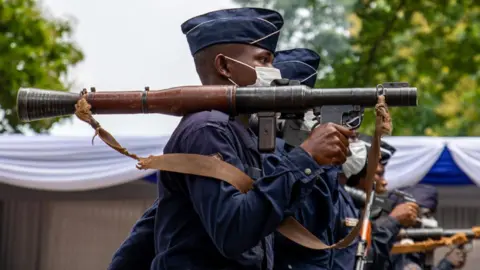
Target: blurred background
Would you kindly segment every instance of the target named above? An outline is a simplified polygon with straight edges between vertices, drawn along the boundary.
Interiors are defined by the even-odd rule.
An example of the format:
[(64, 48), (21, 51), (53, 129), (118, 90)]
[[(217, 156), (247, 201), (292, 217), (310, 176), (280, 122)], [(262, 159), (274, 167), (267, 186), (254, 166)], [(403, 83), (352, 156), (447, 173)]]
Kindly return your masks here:
[[(480, 104), (480, 3), (476, 1), (447, 0), (443, 1), (375, 0), (178, 0), (174, 1), (78, 0), (2, 0), (0, 4), (0, 120), (0, 232), (0, 270), (106, 269), (113, 253), (125, 238), (134, 223), (154, 200), (156, 191), (154, 172), (136, 170), (134, 161), (114, 153), (99, 140), (91, 147), (92, 128), (75, 118), (52, 119), (24, 124), (18, 121), (15, 106), (17, 91), (21, 86), (77, 92), (93, 86), (99, 91), (161, 89), (175, 86), (200, 84), (185, 37), (180, 30), (181, 23), (194, 16), (218, 9), (244, 6), (267, 7), (280, 11), (285, 19), (279, 49), (305, 47), (313, 49), (323, 56), (316, 87), (368, 87), (387, 81), (404, 81), (419, 89), (419, 107), (391, 109), (395, 136), (389, 139), (399, 152), (386, 169), (390, 188), (419, 183), (435, 184), (440, 192), (440, 206), (436, 217), (443, 228), (467, 228), (480, 224), (480, 138), (479, 112)], [(126, 147), (142, 154), (158, 154), (180, 118), (158, 115), (117, 115), (96, 117), (103, 127), (119, 138)], [(480, 248), (475, 244), (464, 269), (477, 269), (480, 262)], [(367, 112), (361, 131), (371, 135), (373, 129), (373, 114)], [(444, 249), (437, 249), (436, 260), (441, 259)]]

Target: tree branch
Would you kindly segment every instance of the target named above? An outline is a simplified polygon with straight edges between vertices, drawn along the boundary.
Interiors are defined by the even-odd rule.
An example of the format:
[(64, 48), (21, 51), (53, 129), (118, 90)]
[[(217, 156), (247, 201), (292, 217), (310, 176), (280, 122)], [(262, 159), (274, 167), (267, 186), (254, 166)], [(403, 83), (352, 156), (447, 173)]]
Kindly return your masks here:
[[(396, 21), (397, 21), (397, 18), (396, 13), (391, 20), (386, 24), (384, 30), (380, 36), (374, 41), (373, 45), (368, 54), (368, 58), (365, 64), (367, 71), (365, 75), (368, 77), (370, 74), (371, 69), (371, 65), (374, 61), (376, 57), (376, 52), (382, 41), (384, 41), (392, 30)], [(399, 4), (397, 8), (395, 10), (397, 11), (401, 9), (405, 4), (406, 0), (402, 0)], [(355, 78), (354, 83), (357, 81), (359, 72), (355, 72), (354, 74)], [(361, 67), (359, 67), (358, 71), (359, 71)], [(366, 76), (361, 76), (364, 77)]]

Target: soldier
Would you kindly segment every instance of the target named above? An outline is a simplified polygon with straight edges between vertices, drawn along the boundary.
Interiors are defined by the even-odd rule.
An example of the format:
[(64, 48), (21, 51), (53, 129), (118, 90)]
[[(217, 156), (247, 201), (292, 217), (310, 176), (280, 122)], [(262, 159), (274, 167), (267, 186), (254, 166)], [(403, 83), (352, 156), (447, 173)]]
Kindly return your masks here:
[[(361, 140), (357, 140), (350, 143), (350, 150), (352, 154), (342, 166), (342, 172), (339, 176), (339, 219), (336, 233), (339, 240), (349, 233), (352, 228), (357, 224), (359, 216), (359, 206), (355, 205), (352, 198), (342, 186), (346, 185), (365, 191), (372, 188), (365, 186), (365, 179), (367, 167), (367, 155), (369, 148), (369, 143)], [(405, 203), (397, 206), (389, 215), (380, 217), (372, 222), (371, 247), (367, 252), (370, 263), (367, 269), (386, 269), (384, 265), (388, 265), (390, 257), (390, 251), (395, 241), (396, 237), (402, 226), (409, 226), (416, 222), (417, 212), (417, 205), (410, 203)], [(346, 248), (335, 251), (335, 260), (333, 269), (354, 269), (357, 244), (353, 244)], [(379, 166), (385, 166), (393, 152), (386, 150), (392, 147), (382, 141), (381, 144), (381, 157)], [(384, 192), (386, 189), (386, 182), (383, 177), (376, 177), (376, 186), (381, 186), (376, 192)], [(363, 135), (358, 137), (366, 139)]]
[[(305, 201), (300, 204), (297, 210), (289, 214), (326, 244), (333, 244), (333, 228), (335, 217), (335, 202), (337, 197), (337, 179), (336, 174), (338, 170), (332, 166), (323, 166), (324, 173), (320, 174), (321, 180), (316, 182), (315, 186)], [(331, 269), (332, 261), (332, 250), (311, 250), (297, 244), (284, 237), (276, 232), (274, 249), (275, 255), (275, 269)], [(317, 70), (320, 63), (320, 56), (312, 50), (301, 48), (276, 52), (273, 65), (281, 71), (283, 78), (298, 81), (302, 84), (313, 88), (317, 78)], [(264, 156), (264, 170), (266, 174), (272, 173), (282, 156), (287, 155), (294, 147), (283, 139), (277, 138), (277, 150), (275, 154), (269, 154)], [(310, 112), (305, 115), (305, 118), (297, 121), (291, 120), (285, 126), (281, 133), (283, 138), (288, 133), (292, 133), (293, 137), (308, 134), (312, 128), (308, 123), (312, 122), (313, 114)], [(293, 127), (293, 130), (285, 130)]]
[[(425, 223), (429, 223), (429, 227), (438, 227), (438, 223), (434, 216), (435, 215), (438, 203), (438, 191), (434, 186), (419, 184), (418, 185), (399, 189), (405, 192), (411, 194), (415, 199), (419, 205), (422, 218), (421, 217), (422, 223), (417, 225), (420, 226)], [(392, 256), (392, 269), (397, 270), (419, 270), (426, 269), (426, 253), (410, 253), (408, 254), (400, 254)], [(433, 270), (448, 270), (459, 269), (465, 264), (466, 256), (466, 252), (459, 248), (455, 248), (446, 254), (446, 255)], [(391, 193), (390, 198), (396, 202), (397, 204), (403, 202), (403, 199)]]
[[(292, 215), (326, 244), (333, 244), (334, 240), (338, 241), (345, 237), (358, 222), (359, 210), (352, 200), (350, 196), (341, 186), (339, 195), (337, 189), (337, 174), (340, 169), (333, 166), (325, 169), (326, 173), (322, 177), (323, 181), (317, 183), (313, 191), (301, 205)], [(292, 242), (280, 235), (275, 235), (275, 269), (344, 269), (349, 270), (354, 268), (355, 260), (355, 253), (357, 246), (353, 244), (347, 248), (339, 250), (324, 250), (320, 251), (307, 249)], [(280, 51), (275, 54), (274, 66), (280, 69), (283, 78), (299, 81), (308, 86), (313, 87), (316, 81), (316, 75), (320, 59), (319, 54), (307, 49), (293, 49), (295, 50)], [(305, 118), (299, 121), (285, 125), (288, 130), (283, 130), (282, 139), (277, 139), (277, 152), (273, 155), (266, 155), (264, 165), (267, 171), (269, 164), (276, 164), (277, 157), (286, 154), (292, 147), (287, 141), (295, 139), (311, 129), (313, 115), (310, 111)], [(365, 143), (361, 141), (349, 144), (352, 154), (342, 166), (344, 172), (349, 177), (353, 174), (365, 173), (367, 152)], [(389, 257), (389, 250), (393, 244), (394, 238), (386, 243), (381, 237), (379, 241), (374, 241), (371, 249), (373, 253), (379, 253), (385, 257)], [(325, 223), (325, 220), (317, 219), (318, 215), (324, 215), (330, 209), (329, 215), (333, 217), (330, 223)], [(387, 155), (382, 147), (382, 157), (380, 161), (383, 165), (392, 153)], [(343, 177), (344, 182), (339, 182), (344, 185), (347, 178)], [(333, 263), (333, 254), (335, 254), (335, 260)], [(378, 231), (375, 226), (373, 232)]]
[[(346, 156), (350, 131), (340, 126), (330, 124), (319, 126), (301, 146), (297, 147), (281, 158), (270, 176), (263, 176), (261, 155), (258, 151), (257, 138), (247, 126), (249, 116), (242, 116), (232, 119), (226, 114), (216, 111), (206, 111), (184, 116), (164, 149), (164, 153), (188, 153), (208, 155), (224, 160), (248, 174), (255, 180), (254, 189), (243, 195), (228, 183), (204, 177), (160, 171), (158, 186), (159, 195), (155, 220), (155, 255), (151, 269), (273, 269), (272, 234), (284, 218), (286, 213), (293, 211), (311, 191), (315, 182), (319, 180), (324, 165), (344, 163)], [(242, 8), (215, 11), (188, 20), (182, 26), (182, 30), (186, 35), (199, 77), (204, 85), (217, 85), (234, 84), (240, 86), (264, 86), (281, 77), (279, 71), (272, 67), (273, 55), (283, 21), (279, 13), (267, 9)]]

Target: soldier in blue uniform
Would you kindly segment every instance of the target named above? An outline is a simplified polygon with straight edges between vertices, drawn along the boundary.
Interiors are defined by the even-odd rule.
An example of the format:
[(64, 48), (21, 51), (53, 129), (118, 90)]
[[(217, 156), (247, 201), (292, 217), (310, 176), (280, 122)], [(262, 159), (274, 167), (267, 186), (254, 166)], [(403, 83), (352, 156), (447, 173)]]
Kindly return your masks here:
[[(305, 201), (301, 203), (298, 209), (288, 214), (293, 216), (306, 228), (326, 244), (333, 244), (333, 228), (335, 217), (335, 202), (337, 199), (337, 175), (338, 169), (333, 166), (324, 166), (321, 176), (322, 181), (317, 181), (314, 188)], [(312, 250), (299, 245), (282, 236), (276, 232), (274, 249), (275, 253), (275, 269), (331, 269), (332, 261), (332, 250)], [(300, 83), (310, 87), (314, 87), (317, 77), (317, 72), (320, 61), (320, 56), (315, 52), (308, 49), (298, 48), (295, 49), (276, 52), (273, 65), (281, 71), (283, 78), (299, 81)], [(294, 148), (283, 139), (277, 138), (277, 151), (273, 154), (268, 154), (264, 156), (264, 169), (266, 174), (271, 173), (281, 158)], [(308, 112), (305, 117), (306, 121), (301, 120), (291, 124), (296, 124), (296, 128), (303, 129), (302, 131), (296, 130), (292, 132), (308, 132), (312, 127), (304, 124), (309, 122), (314, 115)]]
[[(437, 227), (438, 223), (434, 217), (437, 208), (438, 200), (438, 191), (434, 186), (419, 184), (418, 185), (399, 189), (412, 195), (419, 205), (423, 223), (429, 223), (430, 227)], [(408, 254), (400, 254), (392, 256), (392, 270), (420, 270), (425, 269), (426, 255), (425, 253), (410, 253)], [(437, 266), (432, 268), (434, 270), (451, 270), (460, 268), (464, 265), (466, 258), (466, 252), (455, 247), (451, 252), (447, 253), (445, 257), (441, 260)], [(396, 204), (402, 203), (403, 199), (391, 193), (390, 199), (394, 200)]]
[[(367, 149), (364, 142), (350, 143), (350, 150), (353, 154), (348, 158), (346, 163), (341, 168), (333, 166), (325, 169), (325, 173), (322, 178), (326, 180), (317, 184), (315, 188), (310, 195), (292, 215), (326, 244), (331, 244), (344, 238), (357, 223), (359, 216), (359, 210), (348, 193), (344, 190), (343, 186), (339, 187), (340, 195), (337, 191), (337, 174), (342, 168), (347, 177), (366, 171), (366, 163)], [(280, 235), (275, 236), (275, 269), (344, 269), (349, 270), (354, 268), (356, 244), (341, 250), (327, 250), (319, 251), (306, 249), (292, 242)], [(316, 72), (321, 58), (314, 52), (307, 49), (296, 49), (277, 52), (274, 62), (274, 66), (280, 69), (283, 77), (293, 80), (297, 80), (308, 86), (313, 87), (316, 80)], [(265, 170), (270, 169), (269, 164), (276, 164), (278, 157), (287, 153), (293, 147), (284, 140), (277, 138), (277, 150), (275, 154), (265, 155)], [(394, 238), (389, 238), (388, 243), (380, 237), (380, 241), (373, 241), (371, 252), (382, 254), (388, 258), (389, 250), (393, 244)], [(310, 112), (301, 123), (296, 123), (291, 133), (301, 133), (312, 128), (311, 120), (313, 116)], [(325, 212), (326, 208), (331, 210), (328, 214), (332, 216), (331, 222), (327, 223), (315, 217)], [(382, 151), (382, 163), (391, 156)], [(333, 252), (336, 256), (333, 263)], [(378, 231), (375, 226), (373, 232)], [(294, 136), (283, 136), (293, 138)]]
[[(206, 111), (184, 116), (164, 149), (164, 153), (190, 153), (214, 156), (231, 164), (250, 175), (255, 180), (254, 189), (243, 195), (232, 186), (225, 182), (198, 176), (160, 171), (158, 186), (159, 195), (155, 219), (155, 255), (151, 269), (273, 269), (273, 233), (287, 213), (294, 211), (310, 193), (316, 181), (322, 181), (323, 165), (341, 164), (345, 161), (348, 147), (348, 137), (352, 135), (350, 131), (340, 126), (331, 124), (321, 125), (311, 133), (308, 139), (281, 158), (270, 175), (263, 176), (261, 155), (257, 149), (257, 138), (247, 126), (248, 116), (242, 116), (232, 119), (226, 114), (216, 111)], [(283, 21), (279, 13), (266, 9), (242, 8), (215, 11), (188, 20), (182, 26), (182, 31), (186, 34), (200, 80), (206, 85), (234, 84), (240, 86), (264, 86), (281, 77), (279, 71), (272, 67), (273, 55)]]
[[(351, 197), (344, 188), (345, 184), (365, 191), (370, 187), (366, 187), (364, 179), (366, 175), (367, 165), (367, 155), (370, 144), (361, 140), (357, 140), (350, 143), (349, 149), (352, 154), (342, 166), (342, 172), (339, 176), (339, 210), (336, 236), (338, 241), (346, 236), (357, 223), (360, 216), (359, 214), (360, 206), (357, 206)], [(384, 269), (390, 258), (390, 251), (395, 241), (396, 236), (402, 227), (402, 224), (408, 226), (416, 221), (416, 207), (409, 204), (400, 204), (389, 215), (378, 218), (372, 222), (371, 248), (367, 251), (369, 264), (367, 266), (368, 269)], [(355, 265), (355, 256), (357, 243), (353, 243), (349, 247), (335, 251), (334, 267), (331, 269), (353, 269)], [(395, 150), (391, 151), (391, 146), (382, 141), (381, 144), (381, 154), (380, 165), (384, 166)], [(383, 190), (386, 186), (385, 181), (383, 177), (376, 177), (376, 185), (382, 187), (377, 192)]]

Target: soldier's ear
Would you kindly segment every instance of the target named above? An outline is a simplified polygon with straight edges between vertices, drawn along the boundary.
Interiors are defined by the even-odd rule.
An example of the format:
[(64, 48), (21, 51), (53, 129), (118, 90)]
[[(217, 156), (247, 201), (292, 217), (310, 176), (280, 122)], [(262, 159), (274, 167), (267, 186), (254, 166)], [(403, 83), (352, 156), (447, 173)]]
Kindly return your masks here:
[(232, 63), (222, 54), (217, 54), (214, 60), (214, 65), (215, 69), (219, 75), (220, 74), (223, 77), (227, 78), (231, 78), (232, 74), (231, 69)]

